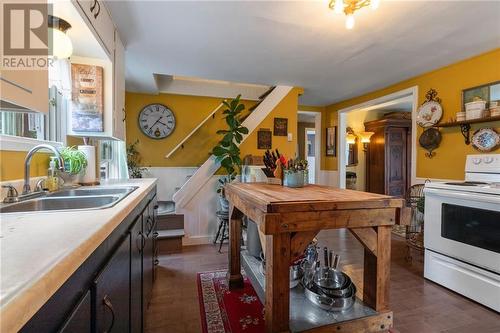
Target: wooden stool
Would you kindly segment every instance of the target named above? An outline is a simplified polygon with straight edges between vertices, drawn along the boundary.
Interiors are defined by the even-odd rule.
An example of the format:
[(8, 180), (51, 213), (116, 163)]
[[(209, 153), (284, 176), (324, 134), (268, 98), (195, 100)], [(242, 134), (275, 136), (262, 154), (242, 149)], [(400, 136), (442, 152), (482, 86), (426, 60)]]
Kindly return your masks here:
[(219, 237), (220, 235), (220, 243), (218, 252), (221, 253), (222, 243), (223, 245), (224, 240), (230, 239), (229, 238), (229, 212), (227, 211), (222, 211), (220, 210), (216, 212), (216, 215), (219, 225), (217, 233), (213, 243), (216, 244)]

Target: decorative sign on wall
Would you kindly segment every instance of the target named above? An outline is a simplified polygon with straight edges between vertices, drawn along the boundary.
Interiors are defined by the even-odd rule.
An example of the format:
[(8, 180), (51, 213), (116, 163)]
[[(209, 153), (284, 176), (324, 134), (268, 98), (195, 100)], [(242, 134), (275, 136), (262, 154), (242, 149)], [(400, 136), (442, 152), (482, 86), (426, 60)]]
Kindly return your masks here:
[(103, 119), (104, 104), (103, 95), (103, 68), (99, 66), (76, 64), (71, 64), (72, 88), (71, 119), (72, 126), (72, 130), (78, 132), (104, 132)]
[(272, 149), (272, 133), (270, 129), (259, 129), (258, 133), (257, 134), (257, 148), (260, 149)]
[(336, 134), (337, 130), (337, 126), (333, 127), (326, 128), (326, 156), (336, 156), (336, 152), (337, 136)]
[(276, 136), (287, 136), (288, 132), (287, 123), (288, 125), (288, 119), (286, 118), (274, 118), (274, 133), (272, 133)]

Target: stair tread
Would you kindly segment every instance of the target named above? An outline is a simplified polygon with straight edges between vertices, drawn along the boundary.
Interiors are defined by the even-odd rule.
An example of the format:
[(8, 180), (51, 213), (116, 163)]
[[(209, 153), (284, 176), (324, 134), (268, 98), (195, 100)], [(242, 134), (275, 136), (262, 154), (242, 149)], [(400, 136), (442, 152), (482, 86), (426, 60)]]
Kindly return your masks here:
[(174, 229), (172, 230), (158, 230), (158, 239), (167, 238), (173, 238), (182, 237), (185, 235), (184, 230), (185, 229)]

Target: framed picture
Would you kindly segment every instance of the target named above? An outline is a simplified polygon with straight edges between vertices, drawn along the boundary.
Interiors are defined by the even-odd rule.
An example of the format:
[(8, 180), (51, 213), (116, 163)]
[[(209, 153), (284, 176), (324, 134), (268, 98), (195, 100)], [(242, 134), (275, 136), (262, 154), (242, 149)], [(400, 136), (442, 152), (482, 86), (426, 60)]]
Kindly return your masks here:
[(326, 128), (326, 156), (336, 156), (337, 135), (337, 128), (335, 125), (334, 127), (330, 127)]
[(103, 68), (98, 66), (79, 64), (71, 64), (72, 89), (71, 108), (71, 127), (74, 132), (104, 132), (103, 121), (103, 113), (104, 109), (103, 94)]
[(286, 118), (274, 118), (274, 133), (272, 133), (276, 136), (287, 136), (288, 132), (287, 123), (288, 125), (288, 119)]
[(260, 149), (272, 149), (272, 134), (271, 130), (267, 129), (260, 129), (257, 134), (257, 148)]
[[(500, 81), (494, 82), (462, 90), (462, 111), (465, 111), (465, 104), (480, 99), (487, 102), (500, 100)], [(486, 106), (489, 107), (489, 105)]]

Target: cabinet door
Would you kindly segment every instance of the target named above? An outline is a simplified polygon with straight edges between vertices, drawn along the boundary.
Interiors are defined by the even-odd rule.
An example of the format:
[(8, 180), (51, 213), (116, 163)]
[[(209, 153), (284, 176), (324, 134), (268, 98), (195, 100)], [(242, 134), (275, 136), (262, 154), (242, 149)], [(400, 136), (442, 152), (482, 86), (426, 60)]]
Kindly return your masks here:
[(91, 315), (91, 293), (89, 289), (85, 294), (79, 302), (61, 328), (58, 332), (61, 333), (91, 333), (92, 328)]
[(142, 263), (143, 260), (142, 255), (145, 241), (142, 229), (142, 218), (140, 215), (130, 230), (131, 238), (131, 296), (130, 298), (131, 316), (130, 320), (131, 324), (131, 332), (133, 333), (142, 332), (143, 327), (142, 308), (142, 292), (143, 288), (142, 273), (143, 268)]
[(386, 138), (385, 154), (386, 162), (385, 174), (386, 184), (386, 192), (385, 194), (393, 196), (403, 197), (405, 196), (407, 181), (406, 183), (407, 171), (407, 128), (391, 128), (387, 131)]
[(118, 139), (125, 140), (125, 91), (125, 67), (124, 48), (117, 31), (115, 33), (115, 40), (114, 63), (114, 99), (113, 122), (114, 122), (113, 129), (113, 136)]
[(110, 16), (102, 0), (77, 0), (79, 5), (85, 14), (92, 26), (97, 36), (108, 55), (112, 58), (113, 54), (114, 46), (114, 26)]
[(153, 204), (151, 201), (143, 213), (143, 227), (145, 239), (145, 244), (143, 252), (143, 293), (144, 291), (143, 299), (143, 303), (144, 311), (148, 305), (151, 298), (153, 281), (153, 274), (154, 260), (153, 256), (154, 252), (153, 245), (153, 229), (154, 225), (153, 210)]
[(2, 100), (18, 105), (37, 112), (48, 113), (49, 105), (48, 97), (49, 93), (48, 86), (48, 70), (2, 70), (0, 74), (0, 88)]
[(94, 282), (95, 320), (95, 331), (99, 333), (104, 332), (111, 333), (124, 333), (129, 332), (129, 319), (130, 279), (130, 234), (127, 234), (110, 260)]

